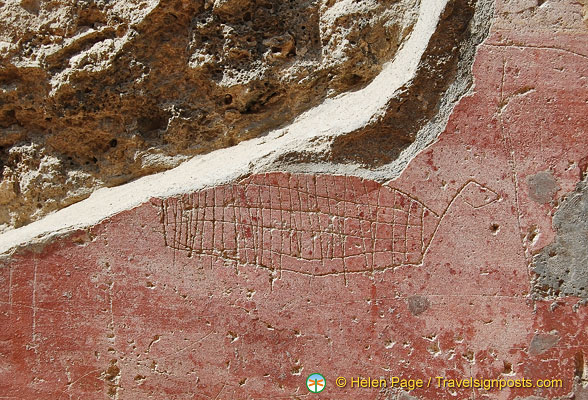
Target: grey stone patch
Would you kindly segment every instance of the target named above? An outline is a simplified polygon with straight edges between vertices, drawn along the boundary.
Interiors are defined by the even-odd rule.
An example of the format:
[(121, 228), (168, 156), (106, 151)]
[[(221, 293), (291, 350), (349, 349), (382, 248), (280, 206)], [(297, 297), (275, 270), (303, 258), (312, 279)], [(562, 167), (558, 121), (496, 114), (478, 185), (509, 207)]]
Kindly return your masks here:
[(544, 248), (533, 259), (533, 271), (536, 275), (533, 280), (532, 289), (534, 298), (553, 298), (563, 296), (577, 296), (588, 300), (588, 183), (586, 179), (579, 183), (576, 189), (563, 201), (553, 217), (553, 226), (556, 232), (556, 236), (554, 242)]
[(418, 398), (410, 395), (409, 394), (405, 392), (402, 392), (398, 395), (397, 400), (418, 400)]
[(542, 171), (527, 177), (527, 184), (529, 188), (529, 194), (532, 200), (541, 204), (549, 203), (560, 188), (551, 172), (552, 171)]
[(415, 316), (421, 314), (427, 310), (430, 306), (430, 302), (427, 298), (423, 296), (416, 295), (408, 298), (408, 307), (411, 313)]
[(543, 353), (556, 346), (560, 339), (557, 334), (546, 334), (535, 334), (531, 341), (528, 351), (530, 356), (535, 356)]

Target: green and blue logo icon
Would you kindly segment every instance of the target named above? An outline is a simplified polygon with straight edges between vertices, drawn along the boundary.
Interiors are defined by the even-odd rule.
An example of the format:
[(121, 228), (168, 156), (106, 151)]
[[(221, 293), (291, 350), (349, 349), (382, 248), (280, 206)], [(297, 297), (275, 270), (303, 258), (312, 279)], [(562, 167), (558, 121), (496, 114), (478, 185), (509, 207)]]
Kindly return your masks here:
[(326, 384), (326, 381), (323, 375), (316, 373), (312, 373), (314, 374), (309, 375), (306, 381), (306, 385), (308, 389), (311, 393), (318, 393), (322, 392), (325, 388)]

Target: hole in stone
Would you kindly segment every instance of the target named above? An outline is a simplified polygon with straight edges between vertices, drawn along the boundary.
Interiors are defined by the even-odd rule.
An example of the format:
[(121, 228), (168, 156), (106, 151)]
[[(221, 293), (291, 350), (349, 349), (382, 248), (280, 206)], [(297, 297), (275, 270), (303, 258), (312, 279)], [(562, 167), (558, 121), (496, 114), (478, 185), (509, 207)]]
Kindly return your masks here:
[(233, 102), (233, 98), (231, 94), (226, 94), (224, 98), (224, 104), (228, 105), (232, 103)]
[(475, 355), (473, 351), (469, 350), (468, 351), (462, 354), (462, 358), (463, 357), (470, 362), (473, 362), (475, 358)]
[(584, 360), (583, 353), (581, 352), (577, 352), (579, 353), (576, 353), (574, 358), (575, 370), (575, 376), (581, 379), (583, 377), (584, 373)]
[(538, 231), (536, 226), (532, 226), (529, 230), (528, 239), (529, 242), (533, 244), (535, 243), (535, 241), (538, 237), (539, 232)]
[(112, 148), (115, 148), (116, 147), (118, 143), (117, 139), (113, 139), (109, 142), (109, 146)]
[(78, 26), (83, 26), (92, 28), (98, 26), (99, 24), (103, 24), (107, 22), (106, 16), (95, 6), (90, 6), (90, 7), (82, 9), (79, 14), (78, 22)]
[(506, 361), (504, 361), (503, 364), (504, 365), (503, 370), (503, 374), (507, 374), (507, 375), (512, 373), (512, 364), (510, 362)]
[(137, 127), (142, 137), (149, 139), (151, 139), (157, 136), (159, 130), (166, 130), (170, 114), (159, 110), (154, 110), (153, 114), (146, 114), (142, 116), (137, 119)]
[(549, 257), (554, 257), (558, 254), (553, 250), (549, 251)]
[(252, 17), (251, 13), (250, 12), (246, 12), (243, 17), (243, 20), (247, 22), (247, 21), (251, 21)]
[(500, 226), (497, 224), (495, 223), (490, 226), (490, 231), (491, 229), (492, 234), (496, 235), (499, 231), (500, 230)]

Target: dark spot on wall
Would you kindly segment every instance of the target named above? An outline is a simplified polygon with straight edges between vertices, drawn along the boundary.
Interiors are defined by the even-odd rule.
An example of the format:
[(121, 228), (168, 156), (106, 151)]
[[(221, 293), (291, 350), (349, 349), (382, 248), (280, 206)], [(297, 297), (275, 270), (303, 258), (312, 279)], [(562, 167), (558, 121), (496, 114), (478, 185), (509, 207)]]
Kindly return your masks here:
[(543, 334), (535, 334), (530, 343), (528, 350), (530, 356), (535, 356), (544, 353), (555, 346), (556, 346), (559, 341), (559, 336), (556, 334)]
[(423, 296), (416, 295), (408, 298), (408, 307), (410, 311), (414, 316), (419, 315), (428, 310), (430, 306), (430, 302), (427, 298)]
[(533, 201), (542, 204), (549, 203), (560, 188), (555, 179), (550, 171), (542, 171), (528, 177), (527, 180), (527, 184), (529, 188), (529, 195)]

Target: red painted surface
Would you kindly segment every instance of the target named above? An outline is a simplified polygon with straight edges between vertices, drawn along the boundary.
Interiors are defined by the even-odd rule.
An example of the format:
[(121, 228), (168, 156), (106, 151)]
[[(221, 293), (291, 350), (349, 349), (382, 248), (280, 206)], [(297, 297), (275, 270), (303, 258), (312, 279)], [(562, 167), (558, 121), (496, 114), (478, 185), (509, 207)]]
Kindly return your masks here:
[[(579, 365), (587, 361), (588, 311), (574, 298), (546, 301), (530, 301), (530, 257), (553, 239), (551, 221), (555, 202), (540, 205), (529, 197), (527, 176), (550, 169), (560, 186), (554, 201), (575, 188), (588, 155), (587, 64), (588, 35), (563, 31), (547, 33), (539, 29), (509, 29), (504, 4), (497, 5), (498, 21), (490, 38), (480, 49), (475, 63), (475, 94), (460, 101), (439, 141), (418, 156), (399, 179), (384, 185), (351, 177), (268, 174), (163, 202), (158, 199), (116, 216), (90, 229), (56, 241), (38, 252), (22, 251), (0, 269), (0, 398), (35, 399), (147, 399), (276, 399), (280, 398), (395, 399), (395, 388), (349, 388), (352, 377), (433, 379), (429, 388), (416, 389), (409, 394), (421, 399), (470, 398), (512, 399), (534, 395), (549, 398), (575, 393), (577, 399), (588, 398), (586, 390), (572, 384)], [(562, 389), (521, 388), (486, 390), (436, 388), (435, 378), (563, 379)], [(306, 377), (316, 371), (326, 376), (327, 388), (320, 394), (310, 394), (305, 387)], [(581, 12), (578, 4), (564, 2), (556, 8), (564, 17)], [(335, 379), (340, 376), (348, 379), (347, 388), (336, 388)], [(534, 338), (547, 338), (544, 346), (530, 346)], [(531, 242), (529, 233), (534, 229), (541, 233)]]

